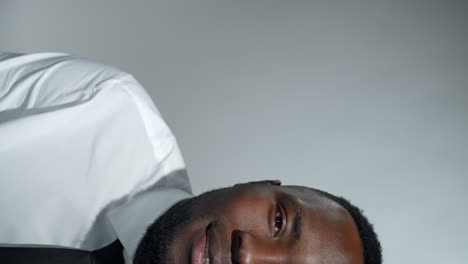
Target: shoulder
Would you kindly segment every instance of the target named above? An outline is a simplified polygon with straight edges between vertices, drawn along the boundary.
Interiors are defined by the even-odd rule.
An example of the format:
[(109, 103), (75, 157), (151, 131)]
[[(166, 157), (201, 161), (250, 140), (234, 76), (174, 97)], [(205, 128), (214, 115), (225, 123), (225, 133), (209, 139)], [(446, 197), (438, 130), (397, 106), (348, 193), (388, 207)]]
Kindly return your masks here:
[[(54, 106), (85, 100), (97, 92), (109, 82), (124, 79), (133, 79), (130, 75), (114, 67), (99, 63), (90, 60), (61, 53), (42, 53), (26, 55), (14, 54), (6, 54), (4, 53), (0, 55), (0, 81), (2, 85), (0, 89), (1, 106), (3, 109), (8, 108), (38, 108)], [(137, 83), (133, 80), (125, 84)]]

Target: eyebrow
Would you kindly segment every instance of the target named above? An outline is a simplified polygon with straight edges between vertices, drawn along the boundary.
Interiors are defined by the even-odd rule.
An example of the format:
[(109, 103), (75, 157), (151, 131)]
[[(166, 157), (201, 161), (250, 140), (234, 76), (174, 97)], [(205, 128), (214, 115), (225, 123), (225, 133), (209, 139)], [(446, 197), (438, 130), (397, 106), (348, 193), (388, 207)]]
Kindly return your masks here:
[(300, 240), (302, 233), (302, 212), (301, 208), (297, 207), (296, 208), (296, 214), (294, 220), (294, 232), (296, 240)]

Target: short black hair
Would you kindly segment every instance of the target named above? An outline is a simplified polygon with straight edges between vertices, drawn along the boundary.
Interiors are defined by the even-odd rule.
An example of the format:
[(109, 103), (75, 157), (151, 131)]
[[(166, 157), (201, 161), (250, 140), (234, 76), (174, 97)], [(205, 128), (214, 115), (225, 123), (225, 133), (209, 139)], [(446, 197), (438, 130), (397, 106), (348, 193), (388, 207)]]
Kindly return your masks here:
[(357, 227), (361, 240), (363, 248), (364, 260), (364, 264), (382, 264), (382, 249), (376, 233), (373, 226), (369, 221), (365, 215), (363, 214), (363, 210), (354, 205), (348, 200), (345, 198), (331, 194), (327, 192), (321, 190), (310, 188), (311, 189), (324, 197), (329, 199), (337, 203), (342, 207), (347, 210), (352, 217)]

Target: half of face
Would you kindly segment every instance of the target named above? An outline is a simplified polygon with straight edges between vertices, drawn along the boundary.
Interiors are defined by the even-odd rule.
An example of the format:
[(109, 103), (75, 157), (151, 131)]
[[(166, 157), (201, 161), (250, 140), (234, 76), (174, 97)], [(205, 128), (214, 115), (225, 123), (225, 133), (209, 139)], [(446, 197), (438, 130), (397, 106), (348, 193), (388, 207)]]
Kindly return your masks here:
[(243, 264), (266, 263), (284, 263), (293, 264), (297, 263), (358, 264), (363, 264), (363, 252), (360, 238), (355, 223), (347, 211), (336, 203), (307, 188), (295, 186), (280, 186), (267, 183), (263, 184), (244, 184), (224, 189), (217, 190), (206, 193), (187, 201), (190, 205), (186, 217), (191, 220), (178, 227), (168, 247), (168, 263), (185, 264), (217, 264), (234, 263)]

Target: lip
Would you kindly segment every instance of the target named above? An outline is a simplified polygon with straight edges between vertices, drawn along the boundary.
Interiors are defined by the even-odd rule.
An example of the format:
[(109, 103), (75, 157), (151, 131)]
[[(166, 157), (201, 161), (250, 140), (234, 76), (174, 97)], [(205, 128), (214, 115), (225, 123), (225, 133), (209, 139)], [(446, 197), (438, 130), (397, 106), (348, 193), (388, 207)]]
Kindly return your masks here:
[(206, 231), (202, 233), (201, 237), (196, 240), (193, 245), (191, 251), (191, 264), (204, 264), (205, 252), (205, 247), (207, 240), (207, 233)]

